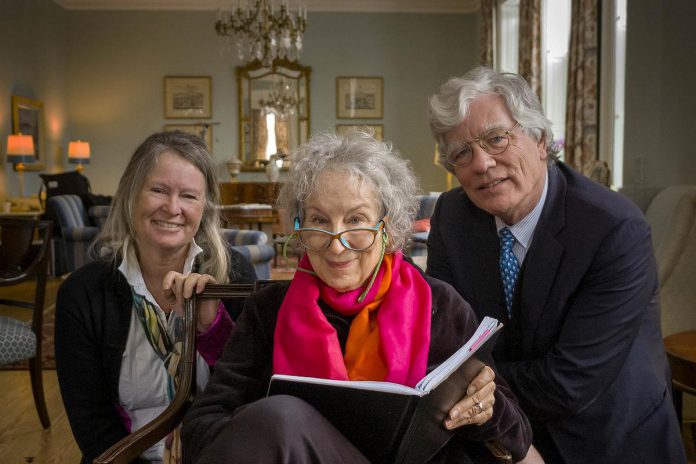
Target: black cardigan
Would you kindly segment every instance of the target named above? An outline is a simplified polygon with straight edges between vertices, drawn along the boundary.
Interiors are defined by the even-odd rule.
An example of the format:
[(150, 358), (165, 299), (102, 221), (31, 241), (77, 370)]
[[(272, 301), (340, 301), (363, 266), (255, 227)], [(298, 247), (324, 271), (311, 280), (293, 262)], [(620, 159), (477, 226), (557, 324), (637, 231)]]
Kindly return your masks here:
[[(63, 401), (74, 436), (83, 454), (82, 463), (90, 463), (112, 445), (128, 434), (116, 409), (118, 402), (118, 387), (122, 356), (126, 345), (132, 311), (132, 297), (130, 288), (125, 278), (113, 264), (97, 261), (88, 264), (73, 272), (60, 287), (56, 303), (55, 344), (56, 367)], [(250, 283), (256, 280), (256, 274), (250, 262), (236, 251), (231, 250), (230, 283)], [(225, 308), (232, 314), (238, 313), (235, 302), (225, 301)]]
[[(203, 449), (215, 442), (224, 444), (226, 435), (233, 432), (227, 426), (230, 415), (235, 409), (265, 396), (272, 371), (273, 340), (278, 310), (290, 283), (280, 283), (266, 287), (250, 297), (204, 392), (199, 395), (185, 418), (182, 436), (188, 461), (193, 462)], [(496, 376), (494, 417), (481, 426), (465, 426), (459, 429), (458, 439), (452, 440), (445, 448), (444, 461), (455, 462), (460, 453), (472, 453), (472, 441), (480, 442), (497, 437), (501, 444), (511, 451), (516, 460), (521, 460), (526, 454), (532, 439), (531, 429), (514, 396), (502, 377)], [(478, 325), (472, 309), (449, 284), (430, 277), (425, 277), (432, 290), (433, 311), (431, 330), (431, 342), (428, 359), (428, 372), (445, 360), (471, 336)], [(327, 318), (336, 331), (343, 350), (351, 321), (335, 312), (322, 302), (319, 303)], [(234, 456), (234, 450), (228, 450), (230, 456)]]

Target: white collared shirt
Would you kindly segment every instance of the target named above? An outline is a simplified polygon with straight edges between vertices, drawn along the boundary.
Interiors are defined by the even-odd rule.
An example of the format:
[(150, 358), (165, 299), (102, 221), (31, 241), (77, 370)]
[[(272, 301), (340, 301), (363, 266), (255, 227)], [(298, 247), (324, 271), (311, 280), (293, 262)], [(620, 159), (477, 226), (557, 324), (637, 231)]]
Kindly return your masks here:
[[(137, 430), (161, 414), (171, 401), (168, 395), (168, 375), (162, 361), (150, 344), (133, 306), (127, 341), (123, 354), (119, 379), (119, 403), (131, 419), (131, 432)], [(137, 294), (143, 296), (155, 309), (171, 336), (176, 319), (181, 316), (172, 312), (168, 319), (146, 286), (134, 248), (127, 238), (124, 247), (124, 257), (118, 269), (124, 276), (129, 284)], [(198, 353), (196, 371), (196, 383), (199, 390), (203, 389), (207, 383), (210, 375), (208, 365)], [(204, 251), (192, 240), (182, 273), (186, 274), (191, 273), (196, 256)], [(161, 462), (165, 444), (161, 441), (140, 455), (142, 458), (155, 462)]]
[(513, 252), (521, 268), (528, 250), (532, 243), (534, 232), (538, 223), (547, 196), (548, 188), (548, 171), (546, 171), (544, 187), (541, 197), (531, 212), (515, 225), (507, 225), (503, 220), (496, 216), (495, 221), (498, 235), (500, 236), (500, 230), (504, 227), (508, 227), (516, 240), (513, 246)]

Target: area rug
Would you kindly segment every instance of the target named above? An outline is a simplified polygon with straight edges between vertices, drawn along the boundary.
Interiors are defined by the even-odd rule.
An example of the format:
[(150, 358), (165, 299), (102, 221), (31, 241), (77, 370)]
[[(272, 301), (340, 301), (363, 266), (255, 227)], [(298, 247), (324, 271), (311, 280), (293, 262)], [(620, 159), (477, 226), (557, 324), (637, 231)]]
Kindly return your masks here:
[[(55, 305), (49, 305), (44, 311), (42, 346), (42, 365), (43, 369), (55, 369), (54, 337)], [(18, 362), (2, 365), (0, 365), (0, 370), (8, 370), (27, 369), (29, 368), (29, 364), (28, 360), (23, 360)]]

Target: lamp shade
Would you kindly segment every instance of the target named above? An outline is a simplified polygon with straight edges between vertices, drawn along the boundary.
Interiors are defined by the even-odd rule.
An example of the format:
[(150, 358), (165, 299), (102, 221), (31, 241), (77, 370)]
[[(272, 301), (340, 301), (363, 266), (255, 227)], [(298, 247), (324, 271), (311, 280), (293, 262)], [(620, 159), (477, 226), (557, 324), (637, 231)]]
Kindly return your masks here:
[(81, 163), (85, 164), (89, 163), (90, 155), (90, 146), (89, 142), (77, 140), (78, 141), (70, 141), (68, 148), (68, 159), (70, 163), (77, 164)]
[(29, 135), (24, 135), (18, 134), (8, 135), (7, 142), (7, 162), (16, 164), (34, 161), (34, 144), (33, 137)]

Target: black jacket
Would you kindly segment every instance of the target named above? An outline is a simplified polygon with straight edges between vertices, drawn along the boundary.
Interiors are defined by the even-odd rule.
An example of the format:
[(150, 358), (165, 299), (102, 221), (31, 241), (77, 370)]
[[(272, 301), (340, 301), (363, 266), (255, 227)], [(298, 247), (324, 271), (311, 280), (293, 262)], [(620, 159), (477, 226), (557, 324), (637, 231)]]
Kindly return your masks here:
[[(113, 265), (98, 261), (86, 265), (72, 273), (59, 289), (56, 306), (55, 337), (56, 368), (62, 396), (68, 418), (75, 438), (83, 454), (82, 463), (89, 463), (111, 446), (128, 434), (116, 409), (118, 402), (118, 387), (122, 356), (126, 345), (132, 311), (132, 298), (130, 288), (124, 276)], [(230, 283), (249, 283), (256, 280), (256, 274), (247, 259), (231, 249)], [(234, 307), (234, 302), (224, 302), (229, 313), (238, 313), (239, 309)]]
[(579, 463), (687, 462), (671, 397), (671, 384), (661, 336), (657, 273), (649, 227), (641, 211), (628, 200), (559, 163), (550, 168), (547, 197), (518, 279), (511, 320), (507, 318), (498, 264), (500, 247), (493, 216), (475, 206), (460, 187), (443, 194), (437, 202), (428, 243), (428, 274), (452, 284), (480, 316), (492, 316), (507, 324), (495, 347), (494, 355), (497, 367), (514, 391), (533, 426), (535, 443), (548, 462)]
[[(278, 311), (290, 282), (266, 287), (250, 297), (227, 345), (204, 392), (199, 395), (185, 418), (182, 436), (184, 443), (184, 450), (190, 462), (195, 462), (195, 458), (202, 450), (213, 442), (224, 443), (226, 434), (234, 432), (226, 428), (230, 413), (239, 407), (265, 397), (272, 372), (273, 340)], [(470, 307), (450, 285), (429, 277), (425, 277), (432, 290), (433, 311), (431, 331), (431, 342), (428, 359), (428, 372), (450, 356), (469, 339), (478, 325), (476, 318)], [(531, 429), (508, 386), (501, 378), (497, 377), (496, 399), (493, 418), (481, 426), (467, 426), (460, 428), (459, 438), (480, 441), (496, 437), (500, 439), (501, 444), (511, 451), (517, 460), (523, 458), (531, 442)], [(342, 316), (320, 302), (327, 319), (336, 330), (341, 346), (344, 351), (351, 319)], [(451, 453), (462, 452), (454, 449), (462, 443), (452, 439), (446, 448)], [(235, 450), (229, 450), (229, 456), (235, 456)]]

